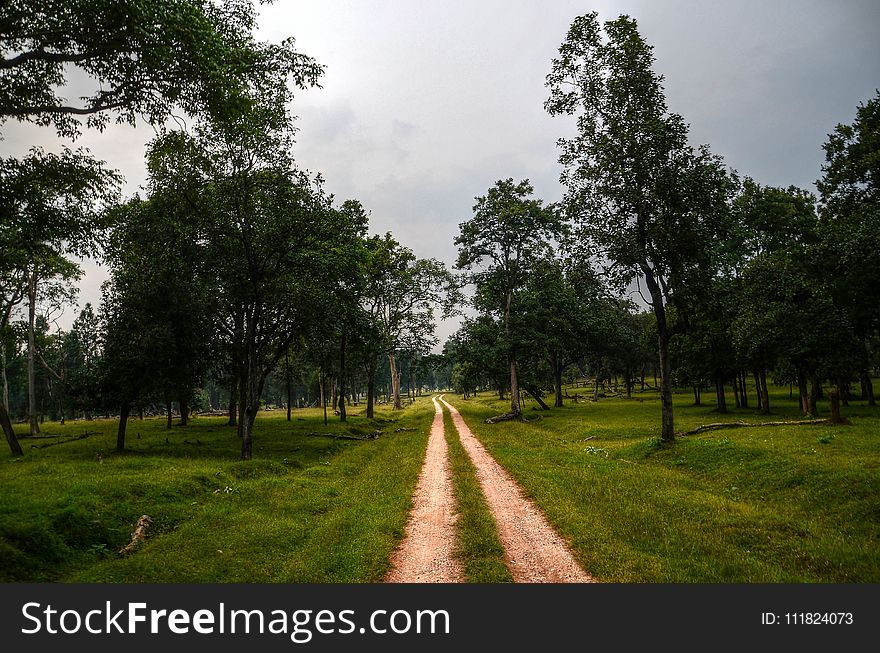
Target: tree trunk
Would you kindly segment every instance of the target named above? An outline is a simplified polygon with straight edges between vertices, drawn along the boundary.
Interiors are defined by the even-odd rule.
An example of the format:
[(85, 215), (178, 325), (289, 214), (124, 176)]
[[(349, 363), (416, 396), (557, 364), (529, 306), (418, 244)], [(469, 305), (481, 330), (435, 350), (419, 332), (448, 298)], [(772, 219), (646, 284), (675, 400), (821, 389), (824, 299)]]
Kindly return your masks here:
[(2, 405), (6, 412), (8, 419), (9, 405), (8, 379), (6, 371), (7, 362), (6, 357), (6, 347), (0, 342), (0, 375), (2, 375)]
[(840, 408), (840, 393), (837, 387), (829, 389), (829, 395), (831, 415), (830, 421), (834, 424), (841, 424), (845, 422), (841, 415)]
[(166, 402), (166, 429), (168, 430), (172, 429), (173, 423), (173, 416), (172, 403), (169, 399)]
[(724, 414), (728, 412), (726, 401), (726, 396), (723, 378), (722, 378), (720, 374), (716, 374), (715, 382), (716, 390), (717, 413)]
[(122, 403), (120, 410), (120, 415), (118, 427), (116, 450), (120, 452), (124, 451), (125, 447), (125, 441), (127, 422), (130, 412), (131, 406), (130, 402), (127, 401)]
[(0, 426), (2, 429), (13, 456), (23, 456), (23, 451), (14, 431), (7, 409), (1, 402), (0, 404)]
[(755, 369), (753, 373), (755, 381), (755, 384), (759, 407), (761, 414), (770, 414), (769, 402), (769, 398), (766, 387), (766, 374), (764, 370)]
[(521, 415), (521, 411), (518, 382), (517, 378), (516, 361), (512, 352), (511, 352), (509, 361), (510, 367), (510, 383), (511, 405), (511, 413), (517, 416)]
[(227, 425), (232, 426), (237, 426), (237, 406), (238, 384), (238, 380), (237, 376), (234, 376), (231, 383), (228, 410), (228, 416), (229, 414)]
[(876, 406), (876, 402), (871, 378), (867, 370), (864, 370), (860, 376), (860, 381), (862, 397), (862, 400), (866, 400), (868, 406)]
[(374, 418), (375, 392), (375, 378), (377, 363), (375, 357), (371, 357), (367, 371), (367, 396), (366, 417), (370, 419)]
[(810, 377), (810, 390), (808, 402), (809, 415), (813, 417), (818, 417), (818, 410), (817, 403), (820, 392), (820, 385), (815, 377)]
[(189, 421), (189, 408), (188, 399), (182, 395), (179, 401), (181, 424), (183, 426), (187, 426)]
[(543, 401), (537, 388), (530, 386), (524, 388), (529, 395), (539, 404), (542, 410), (550, 410), (550, 407)]
[(286, 391), (287, 421), (291, 422), (291, 407), (292, 395), (291, 380), (289, 356), (289, 349), (285, 354), (285, 375)]
[(746, 372), (742, 370), (738, 372), (739, 376), (740, 383), (741, 399), (741, 403), (743, 408), (749, 408), (749, 403), (747, 391), (747, 377)]
[(28, 420), (30, 435), (33, 436), (39, 434), (39, 426), (37, 420), (37, 413), (35, 379), (35, 329), (36, 307), (36, 294), (37, 280), (35, 267), (28, 278), (28, 333), (27, 371), (28, 389)]
[(561, 358), (557, 352), (552, 362), (553, 366), (555, 393), (555, 398), (554, 407), (563, 407), (562, 377), (563, 372)]
[(800, 404), (803, 415), (810, 415), (809, 399), (807, 389), (807, 382), (805, 374), (801, 372), (797, 372), (797, 380), (799, 391)]
[(670, 337), (662, 292), (654, 275), (653, 269), (645, 263), (641, 266), (652, 301), (652, 306), (658, 330), (658, 347), (660, 372), (662, 421), (661, 438), (663, 442), (673, 442), (675, 438), (672, 392), (671, 363), (669, 356), (669, 343)]
[(244, 411), (241, 421), (242, 443), (241, 460), (252, 460), (253, 427), (259, 407), (260, 396), (262, 388), (257, 351), (257, 326), (259, 322), (259, 303), (249, 311), (245, 315), (245, 340), (243, 368), (245, 372), (245, 378), (240, 380), (240, 384), (244, 386), (245, 393), (241, 401)]
[(323, 411), (323, 420), (325, 427), (328, 423), (326, 402), (325, 395), (325, 378), (324, 373), (322, 368), (319, 374), (320, 401)]
[(701, 389), (698, 383), (693, 385), (694, 403), (695, 406), (701, 406)]
[(393, 351), (388, 355), (389, 359), (389, 363), (391, 380), (391, 392), (393, 396), (393, 410), (402, 410), (402, 405), (400, 395), (400, 373), (396, 366), (395, 354)]
[(338, 393), (338, 407), (340, 415), (340, 421), (346, 421), (346, 390), (345, 386), (346, 372), (346, 336), (343, 334), (340, 345), (340, 370), (339, 381), (340, 385)]
[(739, 376), (738, 372), (734, 372), (732, 387), (734, 393), (735, 407), (740, 408), (742, 407), (741, 394), (741, 390), (739, 380)]

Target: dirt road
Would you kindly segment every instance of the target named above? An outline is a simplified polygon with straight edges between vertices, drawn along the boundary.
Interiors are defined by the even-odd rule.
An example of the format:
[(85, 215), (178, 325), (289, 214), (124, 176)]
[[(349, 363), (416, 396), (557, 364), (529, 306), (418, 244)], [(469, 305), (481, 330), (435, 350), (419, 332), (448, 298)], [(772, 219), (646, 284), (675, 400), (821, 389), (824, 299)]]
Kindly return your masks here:
[(443, 413), (437, 399), (433, 398), (435, 413), (423, 466), (413, 498), (413, 507), (403, 541), (392, 557), (390, 570), (385, 582), (408, 583), (447, 583), (462, 582), (462, 574), (459, 566), (453, 555), (456, 540), (455, 523), (455, 503), (447, 453), (448, 447), (444, 436)]
[[(515, 582), (576, 583), (593, 582), (592, 577), (581, 568), (565, 543), (534, 504), (525, 497), (521, 489), (505, 470), (496, 462), (472, 433), (458, 411), (443, 399), (442, 395), (438, 398), (449, 410), (461, 441), (476, 469), (477, 477), (497, 526), (506, 561)], [(391, 558), (392, 567), (385, 582), (441, 583), (462, 582), (463, 574), (453, 554), (456, 540), (455, 523), (455, 502), (447, 455), (447, 444), (444, 437), (442, 408), (434, 397), (435, 414), (423, 467), (413, 499), (414, 505), (403, 542)]]
[(515, 581), (521, 583), (574, 583), (593, 582), (592, 577), (583, 570), (574, 558), (566, 544), (550, 525), (537, 507), (525, 497), (521, 489), (505, 470), (496, 462), (472, 433), (458, 411), (443, 399), (442, 394), (440, 399), (450, 412), (462, 443), (477, 471), (477, 476), (490, 509), (495, 519), (508, 566)]

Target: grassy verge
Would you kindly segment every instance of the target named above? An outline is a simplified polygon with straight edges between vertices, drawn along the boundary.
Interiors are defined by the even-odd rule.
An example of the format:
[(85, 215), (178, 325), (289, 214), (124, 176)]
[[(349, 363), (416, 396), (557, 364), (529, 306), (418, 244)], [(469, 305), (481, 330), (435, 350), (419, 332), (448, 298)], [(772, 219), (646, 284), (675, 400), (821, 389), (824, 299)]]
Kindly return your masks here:
[[(0, 581), (151, 582), (371, 582), (383, 579), (391, 552), (402, 537), (433, 414), (431, 401), (421, 400), (399, 413), (382, 408), (373, 421), (354, 413), (345, 425), (335, 421), (325, 428), (318, 410), (299, 410), (290, 424), (281, 412), (261, 413), (255, 429), (254, 461), (237, 461), (239, 439), (222, 418), (199, 417), (188, 426), (165, 431), (162, 419), (129, 422), (129, 452), (114, 454), (114, 421), (45, 424), (43, 433), (67, 437), (89, 432), (95, 435), (51, 447), (33, 448), (56, 440), (23, 440), (26, 457), (0, 461)], [(124, 558), (116, 552), (129, 541), (134, 524), (142, 513), (153, 517), (149, 540), (135, 553)], [(334, 439), (332, 434), (368, 434), (377, 428), (384, 430), (379, 439), (360, 441)]]
[(461, 565), (466, 581), (473, 583), (491, 583), (514, 582), (505, 562), (503, 548), (497, 534), (496, 523), (488, 507), (476, 476), (476, 471), (461, 443), (448, 410), (444, 410), (444, 430), (448, 444), (449, 458), (455, 491), (458, 519), (456, 524), (458, 540), (455, 555)]
[[(482, 443), (519, 482), (571, 545), (586, 569), (601, 581), (622, 582), (880, 582), (880, 558), (877, 554), (880, 526), (880, 410), (856, 402), (843, 412), (853, 421), (851, 426), (762, 427), (716, 431), (679, 438), (673, 446), (662, 446), (655, 437), (659, 428), (659, 401), (647, 393), (638, 399), (608, 398), (595, 403), (571, 403), (548, 412), (527, 410), (528, 422), (485, 425), (484, 418), (505, 411), (507, 405), (487, 395), (466, 401), (450, 396)], [(713, 406), (692, 407), (690, 395), (676, 395), (676, 427), (682, 431), (710, 421), (763, 421), (752, 409), (740, 409), (723, 416), (712, 413)], [(770, 397), (776, 419), (797, 417), (797, 406), (785, 390)]]

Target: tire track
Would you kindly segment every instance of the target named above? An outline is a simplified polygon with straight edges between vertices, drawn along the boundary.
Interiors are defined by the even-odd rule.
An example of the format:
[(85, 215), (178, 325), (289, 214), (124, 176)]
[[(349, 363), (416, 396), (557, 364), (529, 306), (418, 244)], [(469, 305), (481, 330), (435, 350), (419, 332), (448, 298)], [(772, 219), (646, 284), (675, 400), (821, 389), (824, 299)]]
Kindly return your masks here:
[(404, 539), (391, 558), (391, 568), (385, 580), (390, 583), (451, 583), (462, 582), (463, 576), (459, 565), (453, 554), (456, 542), (455, 514), (455, 502), (447, 453), (448, 449), (444, 435), (443, 412), (435, 396), (433, 400), (435, 411), (424, 462), (413, 498), (413, 504)]
[(505, 559), (516, 583), (582, 583), (595, 581), (579, 565), (565, 543), (534, 504), (527, 499), (517, 484), (510, 476), (492, 457), (474, 436), (458, 411), (446, 401), (441, 394), (440, 400), (450, 412), (461, 441), (477, 471), (477, 476), (489, 507), (495, 519), (505, 554)]

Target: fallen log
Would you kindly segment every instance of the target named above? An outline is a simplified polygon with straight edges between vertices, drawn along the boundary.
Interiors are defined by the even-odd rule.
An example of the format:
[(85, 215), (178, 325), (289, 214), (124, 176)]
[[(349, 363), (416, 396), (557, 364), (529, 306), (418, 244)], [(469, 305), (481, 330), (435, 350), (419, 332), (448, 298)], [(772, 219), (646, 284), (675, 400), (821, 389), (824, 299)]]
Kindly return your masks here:
[(749, 422), (725, 422), (702, 425), (694, 429), (687, 431), (678, 432), (677, 435), (682, 436), (691, 435), (710, 430), (750, 427), (777, 426), (810, 425), (824, 424), (828, 425), (833, 423), (828, 419), (815, 419), (813, 420), (783, 421), (774, 421), (753, 423)]
[(367, 436), (357, 436), (342, 434), (322, 433), (310, 432), (306, 434), (307, 436), (320, 437), (329, 437), (335, 439), (362, 441), (375, 440), (384, 432), (380, 430), (377, 430)]
[(152, 520), (146, 513), (139, 518), (134, 532), (133, 532), (131, 540), (129, 544), (119, 550), (119, 553), (126, 555), (134, 552), (138, 547), (146, 538), (146, 533), (148, 528), (152, 522)]
[(485, 424), (493, 424), (505, 421), (513, 420), (518, 419), (522, 419), (521, 414), (517, 413), (510, 412), (504, 414), (492, 417), (485, 420)]

